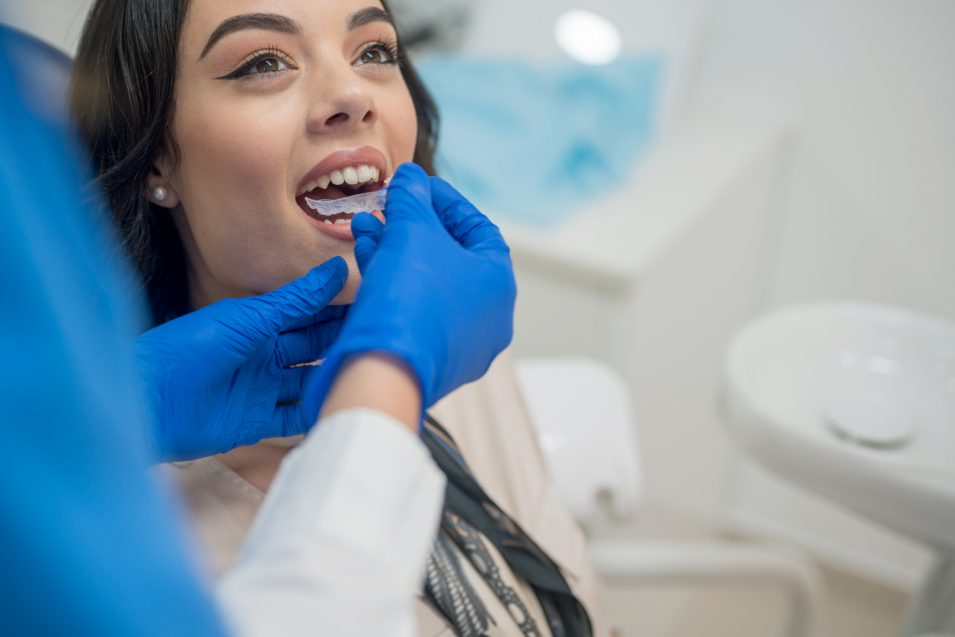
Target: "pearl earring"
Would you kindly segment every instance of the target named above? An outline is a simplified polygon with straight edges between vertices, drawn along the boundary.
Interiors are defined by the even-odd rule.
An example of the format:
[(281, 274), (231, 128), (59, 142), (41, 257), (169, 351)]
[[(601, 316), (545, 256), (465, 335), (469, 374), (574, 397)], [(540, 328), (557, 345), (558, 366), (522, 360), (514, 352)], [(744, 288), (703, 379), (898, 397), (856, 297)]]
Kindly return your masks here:
[(153, 189), (152, 193), (153, 197), (156, 201), (161, 202), (165, 201), (168, 195), (168, 192), (166, 188), (162, 186), (158, 186)]

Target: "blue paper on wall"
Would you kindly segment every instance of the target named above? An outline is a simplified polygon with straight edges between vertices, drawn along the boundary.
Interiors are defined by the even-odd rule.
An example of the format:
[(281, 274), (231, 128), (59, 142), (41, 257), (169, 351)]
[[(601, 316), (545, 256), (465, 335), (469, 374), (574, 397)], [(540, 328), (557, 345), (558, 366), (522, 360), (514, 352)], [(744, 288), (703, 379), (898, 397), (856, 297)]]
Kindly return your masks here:
[(579, 207), (593, 195), (617, 187), (632, 174), (634, 163), (648, 146), (653, 130), (663, 68), (662, 57), (626, 57), (606, 66), (593, 67), (567, 62), (543, 64), (503, 59), (443, 58), (430, 60), (421, 66), (422, 77), (438, 103), (442, 121), (438, 152), (438, 170), (480, 208), (492, 216), (505, 215), (535, 224), (553, 223)]

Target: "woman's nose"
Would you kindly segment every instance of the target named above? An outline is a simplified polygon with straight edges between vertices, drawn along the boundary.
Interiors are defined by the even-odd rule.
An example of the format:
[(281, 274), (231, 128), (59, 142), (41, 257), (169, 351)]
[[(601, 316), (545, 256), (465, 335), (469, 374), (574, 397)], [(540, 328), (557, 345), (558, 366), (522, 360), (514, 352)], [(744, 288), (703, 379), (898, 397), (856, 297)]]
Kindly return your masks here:
[(330, 95), (327, 93), (314, 104), (311, 110), (308, 122), (309, 133), (320, 134), (349, 132), (354, 128), (371, 124), (377, 119), (377, 112), (371, 95), (363, 88), (355, 83), (341, 86)]

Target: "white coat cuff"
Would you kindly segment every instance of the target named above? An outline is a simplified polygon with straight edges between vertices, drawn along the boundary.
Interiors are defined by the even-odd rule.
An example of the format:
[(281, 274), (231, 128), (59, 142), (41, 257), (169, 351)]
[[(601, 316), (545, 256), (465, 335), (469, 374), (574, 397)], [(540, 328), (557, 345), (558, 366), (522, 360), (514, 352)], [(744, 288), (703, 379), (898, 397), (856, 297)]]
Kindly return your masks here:
[(357, 409), (340, 412), (320, 421), (309, 435), (284, 461), (234, 567), (221, 580), (217, 595), (236, 634), (245, 636), (326, 634), (411, 635), (415, 632), (415, 603), (422, 582), (426, 558), (436, 535), (443, 502), (445, 479), (419, 438), (396, 420), (376, 410)]

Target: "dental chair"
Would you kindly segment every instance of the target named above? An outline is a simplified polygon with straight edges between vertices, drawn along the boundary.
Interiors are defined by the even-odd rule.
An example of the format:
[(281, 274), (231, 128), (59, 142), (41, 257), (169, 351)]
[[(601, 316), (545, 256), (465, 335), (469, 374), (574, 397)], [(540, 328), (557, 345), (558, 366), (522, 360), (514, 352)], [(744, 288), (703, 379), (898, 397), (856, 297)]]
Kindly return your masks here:
[[(610, 369), (591, 360), (580, 359), (522, 360), (517, 366), (518, 379), (557, 487), (570, 509), (588, 533), (591, 556), (599, 573), (608, 581), (654, 584), (764, 584), (782, 586), (790, 593), (792, 610), (785, 633), (787, 637), (812, 637), (818, 614), (820, 584), (817, 574), (809, 564), (773, 549), (727, 542), (640, 542), (606, 538), (605, 533), (609, 525), (630, 518), (639, 508), (641, 497), (638, 449), (626, 391), (620, 379)], [(64, 127), (68, 122), (68, 90), (73, 61), (66, 54), (28, 34), (0, 23), (0, 35), (8, 49), (2, 53), (30, 58), (23, 80), (30, 85), (28, 95), (37, 111)]]
[(518, 381), (559, 493), (587, 533), (590, 554), (598, 573), (607, 583), (661, 585), (763, 585), (780, 587), (787, 592), (791, 607), (784, 634), (788, 637), (810, 637), (816, 633), (823, 584), (814, 566), (806, 560), (778, 549), (753, 544), (727, 541), (648, 541), (609, 538), (608, 529), (636, 515), (641, 503), (641, 482), (638, 443), (625, 385), (615, 372), (602, 363), (582, 358), (517, 360), (516, 369)]

